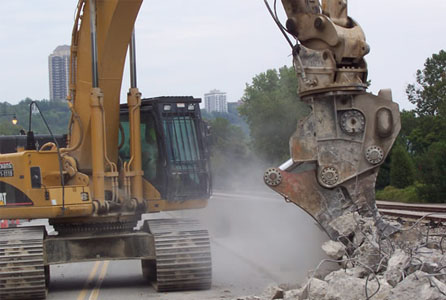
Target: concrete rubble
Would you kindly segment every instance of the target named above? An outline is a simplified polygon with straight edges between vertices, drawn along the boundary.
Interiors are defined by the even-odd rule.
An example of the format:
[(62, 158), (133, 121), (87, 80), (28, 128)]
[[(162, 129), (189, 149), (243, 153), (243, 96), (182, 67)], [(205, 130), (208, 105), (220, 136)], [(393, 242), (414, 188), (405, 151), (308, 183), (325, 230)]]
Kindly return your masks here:
[[(398, 223), (392, 220), (385, 220), (398, 231), (386, 236), (379, 232), (375, 226), (372, 218), (362, 217), (355, 213), (342, 216), (332, 222), (332, 226), (337, 228), (342, 234), (338, 241), (328, 241), (321, 246), (328, 258), (320, 263), (314, 270), (310, 271), (306, 282), (299, 288), (288, 289), (281, 286), (271, 286), (262, 295), (233, 298), (239, 300), (357, 300), (363, 299), (384, 300), (433, 300), (446, 299), (446, 228), (441, 223), (433, 227), (423, 222), (404, 222)], [(324, 269), (324, 264), (332, 266)], [(333, 263), (337, 266), (334, 270)]]

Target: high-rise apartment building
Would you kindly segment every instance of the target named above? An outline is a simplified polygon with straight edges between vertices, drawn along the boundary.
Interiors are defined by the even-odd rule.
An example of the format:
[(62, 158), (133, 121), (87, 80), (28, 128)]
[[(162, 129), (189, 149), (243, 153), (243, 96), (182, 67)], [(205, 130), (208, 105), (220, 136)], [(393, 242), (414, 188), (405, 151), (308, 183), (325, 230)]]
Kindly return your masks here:
[(57, 47), (48, 58), (49, 76), (50, 100), (65, 100), (67, 96), (69, 89), (69, 74), (70, 52), (70, 46), (66, 45), (62, 45)]
[(228, 112), (227, 99), (226, 93), (215, 89), (204, 95), (205, 101), (205, 110), (210, 113), (214, 111), (219, 112), (223, 112), (227, 113)]

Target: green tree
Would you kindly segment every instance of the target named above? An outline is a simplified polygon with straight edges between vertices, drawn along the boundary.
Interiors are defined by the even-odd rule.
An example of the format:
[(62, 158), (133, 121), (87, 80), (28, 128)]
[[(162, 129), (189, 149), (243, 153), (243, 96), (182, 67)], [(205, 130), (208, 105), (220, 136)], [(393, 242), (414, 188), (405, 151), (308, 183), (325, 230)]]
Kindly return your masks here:
[[(0, 120), (0, 135), (14, 135), (19, 134), (20, 129), (28, 130), (29, 126), (29, 113), (30, 105), (33, 100), (29, 98), (27, 98), (14, 105), (6, 102), (0, 103), (0, 114), (15, 114), (18, 121), (18, 125), (12, 125), (10, 121), (10, 117), (2, 117)], [(54, 134), (63, 134), (67, 133), (68, 125), (70, 114), (67, 102), (62, 101), (36, 100), (36, 101), (49, 125)], [(33, 110), (32, 117), (32, 130), (37, 134), (48, 134), (48, 131), (40, 115), (37, 110)]]
[(297, 80), (294, 68), (285, 66), (277, 70), (269, 70), (254, 77), (251, 84), (247, 84), (244, 95), (242, 99), (243, 103), (239, 109), (240, 113), (246, 120), (249, 126), (252, 141), (252, 145), (255, 151), (261, 157), (272, 163), (278, 163), (289, 158), (289, 138), (295, 130), (299, 119), (308, 114), (310, 108), (300, 100), (297, 95)]
[(18, 135), (21, 128), (17, 125), (13, 125), (10, 121), (6, 121), (2, 120), (2, 121), (0, 124), (0, 135)]
[(376, 190), (381, 190), (390, 185), (390, 160), (391, 154), (386, 157), (386, 158), (385, 162), (380, 166), (379, 171), (379, 172), (376, 183)]
[(407, 137), (410, 151), (414, 156), (421, 155), (427, 151), (432, 144), (438, 142), (442, 141), (446, 141), (446, 118), (440, 116), (436, 116), (422, 115), (424, 116), (419, 116), (415, 119), (416, 125), (412, 130)]
[(444, 155), (446, 142), (446, 52), (442, 49), (438, 54), (434, 54), (427, 59), (422, 70), (417, 70), (416, 77), (416, 83), (407, 85), (406, 92), (410, 101), (416, 105), (416, 109), (412, 111), (402, 113), (402, 128), (399, 141), (404, 144), (415, 162), (416, 168), (416, 180), (421, 184), (417, 184), (416, 189), (420, 198), (428, 202), (441, 202), (446, 200), (445, 190), (446, 172), (444, 171), (446, 168)]
[(423, 164), (420, 167), (420, 173), (421, 179), (424, 184), (418, 187), (417, 190), (419, 197), (427, 202), (446, 202), (446, 140), (441, 142), (433, 143), (422, 157)]
[(390, 177), (390, 181), (391, 185), (397, 188), (404, 188), (409, 186), (413, 184), (415, 179), (415, 169), (412, 161), (408, 153), (404, 147), (400, 144), (396, 144), (392, 150), (391, 157)]
[(418, 117), (415, 112), (414, 110), (409, 111), (403, 110), (401, 113), (401, 129), (398, 138), (398, 142), (406, 147), (406, 148), (409, 152), (413, 152), (413, 147), (412, 142), (410, 136), (412, 132), (418, 125)]
[(240, 115), (237, 109), (231, 109), (235, 106), (231, 105), (234, 103), (228, 103), (228, 111), (227, 113), (219, 112), (215, 112), (209, 113), (204, 109), (201, 110), (201, 112), (203, 119), (208, 120), (213, 120), (217, 118), (222, 118), (226, 119), (233, 125), (240, 127), (246, 135), (249, 135), (249, 130), (248, 126), (245, 121)]
[(437, 54), (433, 54), (432, 57), (427, 59), (424, 65), (424, 70), (417, 70), (416, 77), (416, 84), (409, 84), (406, 91), (410, 102), (416, 105), (416, 111), (420, 116), (427, 115), (431, 116), (440, 115), (445, 115), (446, 111), (446, 52), (442, 50)]
[(226, 118), (216, 118), (208, 122), (211, 127), (211, 133), (209, 137), (209, 142), (211, 157), (211, 169), (215, 184), (220, 187), (224, 186), (226, 187), (231, 185), (235, 182), (239, 181), (239, 177), (244, 170), (243, 169), (250, 157), (247, 143), (247, 139), (241, 128), (233, 125)]

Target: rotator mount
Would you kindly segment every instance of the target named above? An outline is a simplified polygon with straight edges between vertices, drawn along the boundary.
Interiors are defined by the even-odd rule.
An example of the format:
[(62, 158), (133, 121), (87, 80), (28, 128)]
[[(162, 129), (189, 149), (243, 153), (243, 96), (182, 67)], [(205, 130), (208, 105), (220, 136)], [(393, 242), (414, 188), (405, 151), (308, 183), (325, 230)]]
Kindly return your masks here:
[(347, 0), (334, 1), (330, 0), (281, 0), (288, 18), (285, 25), (287, 32), (299, 41), (293, 51), (294, 63), (298, 77), (299, 85), (299, 93), (301, 97), (321, 93), (336, 91), (345, 91), (364, 92), (367, 87), (367, 65), (363, 57), (369, 53), (370, 48), (366, 41), (364, 32), (358, 23), (348, 16), (347, 5)]

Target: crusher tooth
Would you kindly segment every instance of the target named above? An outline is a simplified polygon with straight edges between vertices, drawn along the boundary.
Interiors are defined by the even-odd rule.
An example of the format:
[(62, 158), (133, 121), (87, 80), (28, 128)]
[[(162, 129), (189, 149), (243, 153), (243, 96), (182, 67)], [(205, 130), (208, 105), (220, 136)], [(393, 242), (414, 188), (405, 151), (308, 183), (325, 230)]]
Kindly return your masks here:
[(202, 228), (198, 221), (190, 219), (159, 219), (146, 221), (145, 226), (154, 237), (156, 258), (156, 263), (142, 260), (143, 273), (147, 279), (154, 279), (154, 285), (157, 291), (161, 292), (191, 290), (201, 290), (211, 288), (212, 272), (211, 252), (209, 235), (207, 230)]
[(39, 226), (33, 227), (21, 227), (5, 229), (0, 230), (0, 299), (45, 299), (47, 294), (47, 288), (49, 280), (49, 267), (44, 265), (44, 259), (43, 242), (45, 231), (45, 227)]

